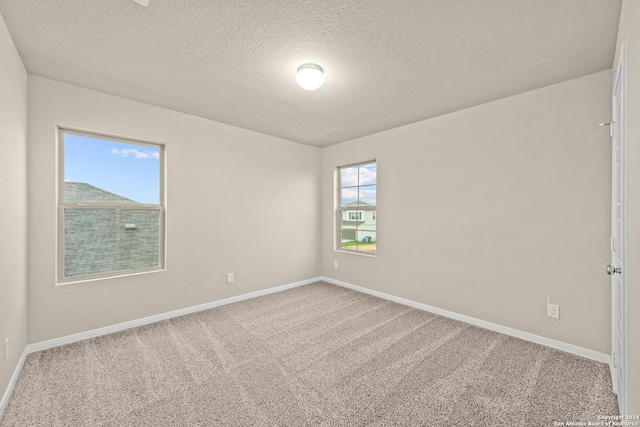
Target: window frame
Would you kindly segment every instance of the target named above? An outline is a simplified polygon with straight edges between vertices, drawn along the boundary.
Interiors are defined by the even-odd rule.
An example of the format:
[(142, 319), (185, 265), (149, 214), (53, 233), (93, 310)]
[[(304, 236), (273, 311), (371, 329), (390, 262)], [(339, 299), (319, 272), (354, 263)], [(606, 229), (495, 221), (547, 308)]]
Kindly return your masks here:
[[(334, 236), (336, 240), (334, 247), (334, 251), (362, 255), (372, 257), (376, 257), (377, 253), (377, 236), (378, 230), (376, 217), (378, 193), (377, 164), (377, 159), (344, 165), (336, 167), (336, 199), (337, 203), (335, 213), (335, 218), (336, 224)], [(342, 177), (341, 170), (358, 166), (376, 165), (376, 205), (342, 206)], [(376, 224), (375, 230), (376, 236), (376, 252), (360, 250), (349, 249), (342, 247), (342, 221), (345, 211), (373, 211)], [(359, 185), (352, 188), (358, 188), (358, 193), (361, 186)]]
[[(156, 272), (166, 270), (166, 144), (139, 140), (133, 138), (117, 136), (100, 132), (81, 130), (58, 126), (56, 133), (57, 177), (56, 190), (57, 217), (56, 254), (56, 285), (62, 285)], [(64, 197), (65, 177), (65, 135), (73, 135), (159, 149), (159, 204), (141, 203), (137, 204), (115, 203), (67, 202)], [(145, 210), (158, 210), (159, 231), (158, 266), (115, 271), (102, 273), (65, 276), (65, 209), (112, 210), (130, 211)]]

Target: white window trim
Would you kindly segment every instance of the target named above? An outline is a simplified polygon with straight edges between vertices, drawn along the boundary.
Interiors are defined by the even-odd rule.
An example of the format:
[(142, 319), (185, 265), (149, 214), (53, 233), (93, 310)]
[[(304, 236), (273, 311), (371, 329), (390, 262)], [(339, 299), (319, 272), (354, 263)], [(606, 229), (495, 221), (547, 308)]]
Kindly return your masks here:
[[(343, 213), (347, 211), (377, 211), (377, 201), (375, 206), (368, 205), (348, 206), (341, 206), (342, 202), (342, 194), (341, 169), (359, 166), (364, 166), (378, 163), (376, 159), (367, 161), (344, 165), (336, 167), (336, 186), (335, 186), (337, 205), (335, 218), (336, 222), (335, 227), (335, 236), (336, 242), (334, 246), (334, 251), (371, 257), (376, 257), (377, 252), (371, 252), (360, 250), (347, 249), (342, 247), (342, 241), (341, 230), (342, 232), (341, 222), (343, 217)], [(366, 187), (370, 185), (359, 186), (345, 187), (343, 188), (357, 188)], [(377, 177), (376, 179), (376, 201), (377, 199)], [(375, 232), (377, 237), (377, 223)]]
[[(93, 131), (75, 129), (68, 127), (57, 126), (56, 137), (57, 173), (56, 200), (57, 231), (56, 238), (56, 285), (64, 285), (88, 282), (113, 278), (138, 275), (166, 270), (166, 186), (166, 145), (162, 143), (155, 143)], [(64, 133), (92, 138), (101, 138), (111, 141), (152, 147), (160, 149), (159, 198), (159, 204), (153, 204), (97, 203), (64, 202)], [(128, 270), (123, 270), (105, 273), (83, 275), (67, 277), (64, 276), (65, 252), (64, 231), (64, 212), (65, 208), (78, 209), (110, 209), (133, 210), (159, 210), (159, 266)]]

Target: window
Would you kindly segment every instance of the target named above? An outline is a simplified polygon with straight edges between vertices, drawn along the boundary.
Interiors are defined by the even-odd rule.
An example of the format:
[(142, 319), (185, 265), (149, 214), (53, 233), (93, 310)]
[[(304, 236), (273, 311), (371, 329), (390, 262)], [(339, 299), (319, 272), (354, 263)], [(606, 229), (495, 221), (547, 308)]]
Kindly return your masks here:
[(355, 211), (357, 212), (351, 211), (349, 211), (348, 214), (348, 219), (352, 221), (355, 220), (361, 220), (362, 218), (362, 212), (360, 211)]
[(60, 129), (59, 133), (58, 198), (58, 283), (64, 283), (140, 272), (160, 270), (164, 268), (164, 227), (165, 219), (163, 177), (164, 173), (164, 146), (162, 145)]
[(338, 167), (338, 197), (339, 201), (337, 212), (337, 249), (370, 254), (375, 254), (377, 245), (376, 230), (376, 211), (377, 165), (375, 161), (360, 164)]

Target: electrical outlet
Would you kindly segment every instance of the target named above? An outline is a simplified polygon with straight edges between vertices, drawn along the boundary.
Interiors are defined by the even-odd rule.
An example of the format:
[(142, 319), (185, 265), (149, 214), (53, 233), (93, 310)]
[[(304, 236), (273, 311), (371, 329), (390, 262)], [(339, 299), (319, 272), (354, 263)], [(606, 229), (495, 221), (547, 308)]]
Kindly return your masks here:
[(338, 269), (338, 267), (339, 265), (337, 260), (334, 260), (334, 269)]
[(234, 282), (234, 273), (227, 273), (227, 283), (229, 284)]
[(4, 347), (4, 361), (7, 362), (9, 358), (9, 342), (10, 340), (8, 336), (5, 340)]
[(553, 304), (549, 304), (547, 310), (547, 316), (552, 318), (559, 319), (559, 305)]
[(559, 319), (559, 312), (560, 308), (559, 305), (550, 303), (548, 297), (547, 302), (547, 317), (558, 319)]

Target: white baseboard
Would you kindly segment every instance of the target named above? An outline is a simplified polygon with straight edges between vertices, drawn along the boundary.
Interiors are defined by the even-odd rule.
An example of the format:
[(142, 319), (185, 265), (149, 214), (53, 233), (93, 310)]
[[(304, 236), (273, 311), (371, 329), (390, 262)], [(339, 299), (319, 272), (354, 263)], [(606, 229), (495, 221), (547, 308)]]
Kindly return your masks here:
[(321, 280), (320, 276), (314, 278), (308, 279), (262, 290), (210, 302), (202, 304), (142, 318), (113, 325), (53, 339), (26, 345), (24, 349), (20, 360), (14, 371), (12, 378), (0, 402), (0, 419), (9, 402), (11, 395), (16, 384), (25, 362), (28, 354), (39, 351), (75, 342), (132, 328), (164, 320), (189, 314), (232, 303), (278, 292), (313, 283)]
[(377, 291), (372, 290), (345, 282), (322, 276), (321, 280), (340, 286), (412, 307), (450, 318), (458, 320), (477, 326), (532, 342), (607, 364), (611, 366), (611, 356), (606, 354), (569, 344), (530, 333), (496, 324), (453, 312)]
[(112, 333), (169, 319), (240, 301), (274, 293), (301, 286), (313, 283), (322, 280), (318, 277), (262, 290), (197, 305), (134, 320), (100, 328), (32, 344), (27, 345), (28, 352), (30, 353), (47, 349), (71, 343)]
[(275, 287), (172, 311), (83, 332), (49, 340), (27, 345), (24, 349), (18, 364), (15, 369), (9, 384), (0, 403), (0, 417), (4, 413), (27, 357), (31, 353), (87, 339), (193, 313), (236, 302), (274, 293), (320, 281), (323, 281), (416, 308), (461, 321), (487, 329), (533, 342), (611, 365), (611, 359), (609, 355), (543, 337), (470, 317), (417, 302), (326, 277), (321, 276)]
[(7, 387), (0, 403), (0, 418), (1, 418), (9, 403), (10, 398), (17, 382), (27, 357), (29, 353), (26, 347), (25, 348), (14, 370), (13, 374)]

